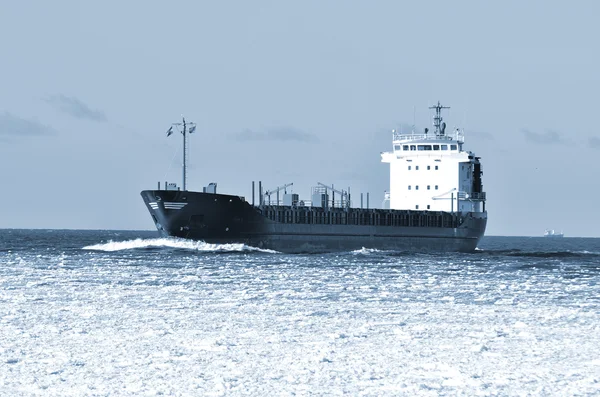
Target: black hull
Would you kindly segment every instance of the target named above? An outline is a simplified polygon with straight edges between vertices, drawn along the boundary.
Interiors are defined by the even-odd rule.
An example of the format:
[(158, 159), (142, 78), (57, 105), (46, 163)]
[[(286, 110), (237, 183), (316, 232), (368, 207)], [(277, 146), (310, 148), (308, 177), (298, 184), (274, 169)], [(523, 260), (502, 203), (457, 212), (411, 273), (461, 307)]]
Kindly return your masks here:
[[(350, 209), (354, 216), (360, 215), (369, 220), (366, 224), (350, 224), (349, 218), (342, 220), (345, 224), (336, 224), (341, 219), (324, 218), (327, 212), (315, 213), (316, 218), (299, 218), (299, 213), (310, 209), (293, 209), (289, 207), (268, 207), (282, 210), (270, 219), (265, 210), (251, 205), (239, 196), (184, 191), (146, 190), (141, 195), (161, 235), (204, 241), (208, 243), (237, 243), (289, 253), (346, 251), (364, 248), (391, 250), (462, 252), (473, 252), (485, 231), (487, 220), (487, 213), (467, 213), (461, 215), (444, 213), (436, 218), (437, 226), (425, 226), (419, 223), (409, 226), (393, 226), (383, 225), (379, 217), (381, 213), (392, 213), (395, 211)], [(330, 212), (338, 213), (342, 219), (344, 210), (336, 209)], [(381, 211), (374, 222), (376, 211)], [(427, 212), (404, 211), (420, 214)], [(426, 215), (417, 215), (424, 219)]]

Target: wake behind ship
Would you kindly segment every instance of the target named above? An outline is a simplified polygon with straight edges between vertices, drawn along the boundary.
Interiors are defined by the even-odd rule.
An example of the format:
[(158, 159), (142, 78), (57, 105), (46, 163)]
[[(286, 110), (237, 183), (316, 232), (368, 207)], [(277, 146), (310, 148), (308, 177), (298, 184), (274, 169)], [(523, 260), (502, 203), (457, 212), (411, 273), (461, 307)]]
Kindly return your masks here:
[(390, 190), (386, 194), (384, 208), (369, 208), (368, 200), (365, 208), (361, 195), (361, 207), (353, 207), (350, 192), (320, 183), (312, 188), (310, 200), (301, 199), (298, 194), (287, 193), (290, 183), (265, 192), (258, 182), (258, 199), (255, 203), (255, 185), (253, 181), (251, 203), (241, 196), (217, 194), (217, 183), (211, 183), (200, 192), (186, 190), (186, 136), (195, 131), (195, 124), (184, 121), (173, 125), (166, 134), (171, 135), (174, 126), (182, 132), (184, 145), (183, 186), (165, 182), (164, 188), (141, 191), (142, 197), (160, 234), (215, 243), (237, 243), (289, 253), (345, 251), (364, 248), (419, 251), (473, 251), (484, 234), (487, 221), (485, 206), (486, 195), (483, 190), (481, 160), (471, 152), (463, 150), (464, 134), (459, 128), (448, 134), (440, 112), (445, 108), (438, 103), (435, 107), (434, 131), (430, 132), (427, 128), (421, 133), (401, 134), (393, 130), (393, 151), (381, 153), (382, 161), (390, 164)]

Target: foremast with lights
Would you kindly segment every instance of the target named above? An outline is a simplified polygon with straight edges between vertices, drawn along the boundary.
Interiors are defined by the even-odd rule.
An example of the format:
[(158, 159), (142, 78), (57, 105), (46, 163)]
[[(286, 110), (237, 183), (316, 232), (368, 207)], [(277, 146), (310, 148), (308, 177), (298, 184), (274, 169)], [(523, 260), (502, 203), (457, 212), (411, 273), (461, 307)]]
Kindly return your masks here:
[(187, 122), (184, 116), (182, 114), (182, 122), (173, 123), (166, 133), (167, 137), (174, 133), (173, 128), (177, 129), (182, 134), (183, 140), (183, 151), (182, 174), (182, 190), (187, 190), (187, 159), (188, 155), (187, 150), (187, 136), (190, 134), (195, 132), (196, 128), (196, 123), (192, 122)]

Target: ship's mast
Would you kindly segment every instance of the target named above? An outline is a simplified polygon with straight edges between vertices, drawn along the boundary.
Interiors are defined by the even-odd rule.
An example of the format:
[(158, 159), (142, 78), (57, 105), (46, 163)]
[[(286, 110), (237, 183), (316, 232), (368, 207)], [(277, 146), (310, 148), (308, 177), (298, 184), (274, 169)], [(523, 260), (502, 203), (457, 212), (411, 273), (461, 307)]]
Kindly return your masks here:
[(436, 113), (433, 124), (435, 128), (435, 134), (438, 135), (444, 135), (445, 125), (445, 123), (442, 128), (442, 123), (441, 110), (444, 109), (450, 109), (450, 107), (446, 107), (441, 105), (439, 101), (438, 101), (437, 105), (435, 105), (428, 108), (431, 109), (435, 109)]
[(167, 136), (171, 135), (173, 131), (173, 126), (175, 126), (179, 131), (179, 127), (182, 127), (180, 132), (182, 133), (183, 137), (183, 154), (182, 177), (182, 190), (184, 191), (186, 190), (187, 180), (186, 170), (187, 166), (187, 135), (193, 133), (196, 128), (196, 123), (192, 122), (187, 122), (182, 114), (182, 123), (173, 123), (171, 127), (167, 132)]

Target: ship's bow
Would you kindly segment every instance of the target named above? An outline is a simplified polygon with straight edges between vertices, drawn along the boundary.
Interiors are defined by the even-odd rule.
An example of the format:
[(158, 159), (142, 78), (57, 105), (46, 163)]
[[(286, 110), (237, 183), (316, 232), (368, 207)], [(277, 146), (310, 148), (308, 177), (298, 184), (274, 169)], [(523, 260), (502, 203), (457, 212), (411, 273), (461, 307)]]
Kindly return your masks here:
[(140, 193), (161, 236), (171, 236), (217, 243), (236, 242), (242, 242), (247, 235), (251, 226), (255, 224), (254, 220), (257, 215), (251, 206), (247, 203), (243, 197), (204, 192), (157, 190), (145, 190)]

